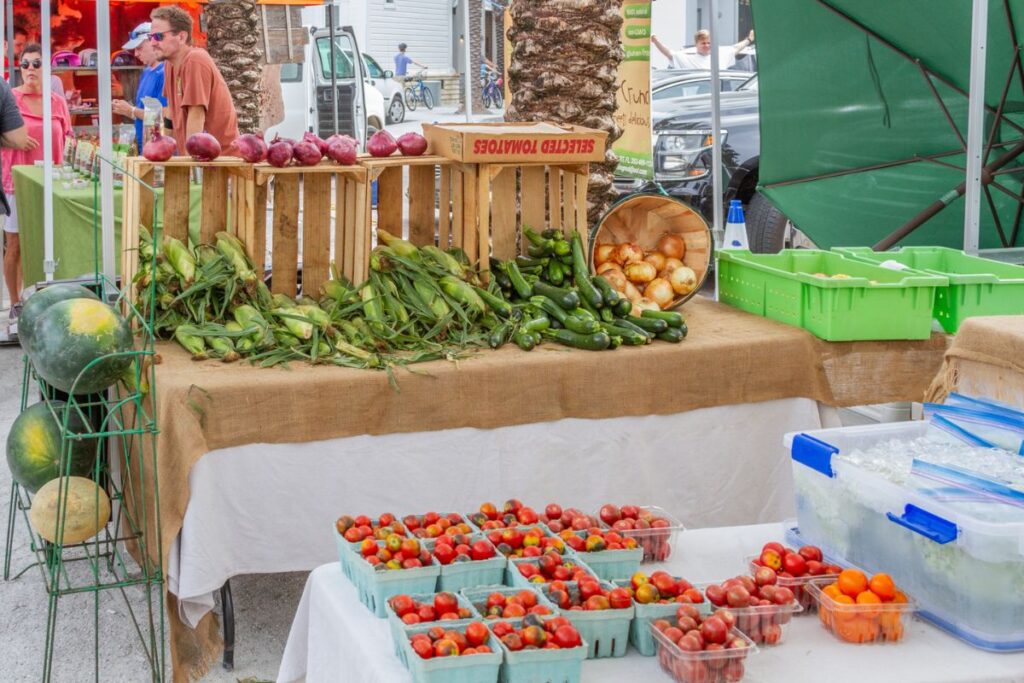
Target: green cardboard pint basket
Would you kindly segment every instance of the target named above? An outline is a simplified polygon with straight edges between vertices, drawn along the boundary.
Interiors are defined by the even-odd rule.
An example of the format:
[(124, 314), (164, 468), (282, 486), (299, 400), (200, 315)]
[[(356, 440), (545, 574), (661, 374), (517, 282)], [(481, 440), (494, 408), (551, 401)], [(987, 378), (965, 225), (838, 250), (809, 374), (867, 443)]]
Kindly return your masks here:
[[(464, 588), (486, 585), (499, 584), (503, 579), (507, 563), (506, 558), (495, 550), (495, 556), (489, 559), (460, 562), (453, 562), (447, 565), (441, 565), (438, 590), (443, 591), (458, 591)], [(436, 539), (426, 539), (421, 542), (432, 554), (436, 543)], [(483, 534), (473, 534), (469, 536), (472, 543), (483, 540), (493, 547)]]
[(875, 264), (895, 261), (916, 272), (949, 278), (948, 286), (938, 288), (933, 311), (934, 317), (948, 334), (956, 333), (965, 319), (976, 316), (1024, 314), (1024, 267), (969, 255), (962, 251), (943, 247), (904, 247), (895, 251), (875, 252), (866, 247), (834, 248), (837, 253)]
[(562, 649), (540, 649), (511, 651), (502, 642), (500, 644), (504, 657), (500, 670), (499, 683), (581, 683), (582, 663), (587, 656), (589, 645), (581, 633), (582, 645), (574, 648)]
[[(491, 633), (487, 644), (492, 652), (461, 656), (422, 658), (412, 649), (409, 639), (413, 634), (429, 631), (436, 623), (406, 628), (404, 647), (406, 662), (414, 683), (491, 683), (497, 681), (503, 657), (499, 640)], [(474, 620), (453, 620), (444, 622), (444, 629), (463, 631)]]
[[(630, 627), (635, 614), (635, 604), (631, 604), (629, 608), (600, 610), (571, 610), (559, 609), (560, 615), (566, 617), (578, 631), (588, 646), (587, 658), (623, 657), (627, 652), (630, 635)], [(567, 582), (568, 591), (574, 595), (578, 594), (578, 584), (574, 582)], [(601, 581), (601, 586), (606, 589), (614, 588), (611, 583)], [(544, 586), (544, 594), (548, 596), (548, 587)]]
[[(451, 622), (438, 620), (421, 624), (409, 625), (403, 622), (392, 609), (389, 598), (385, 603), (385, 609), (392, 637), (396, 655), (408, 669), (404, 641), (408, 638), (406, 634), (411, 629), (421, 625), (434, 626), (446, 626)], [(482, 620), (478, 611), (466, 597), (459, 593), (455, 593), (460, 608), (468, 608), (471, 614), (469, 620)], [(415, 602), (433, 604), (436, 593), (429, 594), (413, 595), (408, 596)]]
[(802, 328), (827, 341), (888, 340), (921, 340), (930, 338), (932, 327), (932, 313), (937, 290), (948, 286), (948, 279), (942, 276), (890, 270), (836, 253), (816, 250), (784, 250), (776, 254), (754, 254), (747, 250), (729, 250), (718, 252), (719, 300), (742, 310)]
[[(640, 603), (634, 601), (635, 616), (631, 624), (629, 638), (630, 642), (641, 656), (654, 656), (657, 650), (651, 630), (650, 624), (657, 619), (666, 619), (673, 623), (681, 603), (677, 602), (659, 603)], [(703, 614), (709, 614), (712, 606), (706, 601), (694, 605)], [(631, 579), (612, 581), (616, 587), (631, 588)], [(672, 577), (678, 580), (680, 577)]]
[[(424, 567), (395, 570), (380, 570), (356, 554), (351, 561), (352, 579), (358, 591), (362, 603), (379, 618), (387, 617), (386, 603), (389, 598), (401, 594), (418, 594), (435, 593), (441, 566), (432, 558), (432, 564)], [(378, 545), (384, 544), (378, 540)]]

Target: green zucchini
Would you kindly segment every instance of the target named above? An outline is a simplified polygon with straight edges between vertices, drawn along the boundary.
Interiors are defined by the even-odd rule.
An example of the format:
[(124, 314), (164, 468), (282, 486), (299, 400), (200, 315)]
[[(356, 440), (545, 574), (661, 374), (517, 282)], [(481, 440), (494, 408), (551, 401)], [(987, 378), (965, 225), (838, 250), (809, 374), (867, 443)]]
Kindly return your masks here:
[(561, 264), (557, 259), (551, 259), (547, 266), (547, 279), (553, 286), (561, 286), (563, 283), (565, 278), (565, 274)]
[(583, 250), (581, 237), (578, 231), (573, 231), (571, 250), (572, 257), (574, 282), (579, 291), (582, 298), (590, 304), (593, 309), (600, 309), (603, 305), (602, 295), (590, 280), (590, 276)]
[(616, 304), (614, 310), (615, 316), (619, 318), (625, 317), (631, 313), (633, 304), (629, 299), (623, 296)]
[(542, 314), (539, 316), (525, 320), (520, 324), (520, 329), (531, 333), (541, 331), (550, 327), (551, 323), (550, 318)]
[(604, 324), (601, 328), (612, 337), (620, 337), (625, 345), (638, 346), (645, 345), (650, 343), (650, 337), (638, 330), (616, 325)]
[(576, 308), (580, 305), (580, 296), (574, 291), (553, 286), (542, 281), (538, 281), (533, 284), (532, 290), (533, 296), (544, 296), (552, 300), (564, 309), (570, 311)]
[(601, 330), (601, 326), (599, 322), (595, 320), (582, 319), (574, 315), (569, 315), (563, 322), (566, 329), (583, 335), (593, 334)]
[(645, 330), (654, 334), (658, 334), (665, 331), (669, 327), (668, 323), (664, 320), (645, 317), (639, 317), (630, 315), (624, 317), (625, 320)]
[(624, 318), (619, 318), (614, 321), (613, 325), (616, 327), (635, 332), (641, 334), (649, 340), (654, 337), (652, 333), (630, 322)]
[(520, 349), (524, 351), (532, 351), (537, 345), (534, 335), (524, 329), (520, 329), (513, 337), (513, 340)]
[(514, 261), (506, 261), (504, 264), (504, 269), (510, 280), (514, 289), (519, 296), (524, 299), (528, 299), (532, 294), (532, 288), (528, 282), (524, 278), (517, 265)]
[(599, 332), (589, 335), (581, 334), (567, 330), (548, 330), (541, 333), (546, 337), (564, 345), (579, 349), (597, 351), (607, 349), (611, 343), (609, 335), (604, 332)]
[(600, 291), (605, 305), (610, 308), (614, 307), (618, 302), (622, 298), (620, 294), (613, 289), (608, 281), (603, 276), (597, 275), (591, 278), (592, 283)]
[(686, 335), (680, 328), (670, 327), (662, 332), (657, 334), (656, 338), (660, 340), (672, 343), (677, 343), (682, 342)]
[(684, 319), (680, 313), (672, 311), (663, 311), (643, 310), (641, 317), (646, 318), (663, 320), (672, 328), (681, 328), (684, 324)]
[(516, 313), (521, 318), (521, 312), (514, 308), (500, 296), (496, 295), (485, 289), (480, 287), (474, 287), (474, 289), (484, 302), (501, 317), (506, 318), (517, 318)]
[(490, 335), (488, 341), (490, 348), (495, 349), (499, 348), (505, 344), (508, 340), (509, 334), (511, 330), (511, 325), (507, 322), (498, 326)]

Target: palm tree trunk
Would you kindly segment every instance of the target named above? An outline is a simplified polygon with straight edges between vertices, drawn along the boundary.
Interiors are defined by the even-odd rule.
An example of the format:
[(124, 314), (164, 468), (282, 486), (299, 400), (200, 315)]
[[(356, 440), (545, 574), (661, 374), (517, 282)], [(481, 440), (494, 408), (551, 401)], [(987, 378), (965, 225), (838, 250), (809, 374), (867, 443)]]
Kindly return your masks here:
[(511, 98), (506, 115), (507, 121), (547, 121), (585, 126), (609, 132), (605, 162), (592, 164), (588, 192), (588, 217), (591, 225), (595, 224), (616, 194), (612, 181), (618, 160), (610, 145), (621, 136), (621, 129), (615, 124), (617, 71), (623, 56), (620, 34), (622, 23), (621, 0), (512, 0), (509, 38), (513, 44), (509, 75)]
[(262, 29), (259, 8), (254, 0), (213, 0), (206, 7), (205, 14), (207, 21), (208, 51), (220, 70), (232, 95), (236, 111), (240, 133), (252, 133), (260, 129), (260, 107), (263, 96), (263, 82), (262, 73), (264, 60), (263, 47), (260, 38)]

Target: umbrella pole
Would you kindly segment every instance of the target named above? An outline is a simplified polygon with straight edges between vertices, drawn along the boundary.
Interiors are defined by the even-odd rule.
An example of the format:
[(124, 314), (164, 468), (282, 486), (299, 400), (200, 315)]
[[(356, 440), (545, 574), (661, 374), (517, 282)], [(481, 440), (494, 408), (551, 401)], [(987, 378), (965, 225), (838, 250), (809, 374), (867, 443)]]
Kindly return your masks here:
[[(52, 125), (43, 125), (41, 145), (43, 149), (43, 212), (44, 244), (44, 274), (46, 282), (53, 282), (55, 270), (53, 235), (52, 173), (53, 169), (52, 146)], [(41, 2), (42, 77), (42, 121), (47, 122), (52, 121), (51, 84), (51, 45), (50, 2)]]
[[(888, 250), (917, 229), (923, 224), (966, 193), (968, 186), (967, 178), (948, 193), (931, 204), (891, 234), (873, 246), (874, 251), (883, 251)], [(983, 168), (979, 173), (979, 182), (990, 183), (995, 171), (999, 170), (1024, 153), (1024, 142), (1020, 142), (1014, 147)]]
[[(100, 155), (99, 174), (102, 271), (105, 278), (104, 288), (116, 285), (116, 276), (113, 183), (113, 166), (114, 160), (112, 144), (113, 131), (111, 60), (105, 56), (110, 54), (110, 15), (109, 0), (98, 0), (96, 6), (96, 32), (98, 59), (97, 63), (100, 146)], [(126, 292), (131, 283), (123, 282), (122, 287)], [(116, 292), (104, 291), (105, 295), (116, 296)]]
[(709, 5), (710, 15), (711, 49), (710, 59), (711, 71), (712, 158), (713, 162), (712, 173), (713, 207), (713, 234), (716, 248), (721, 246), (724, 242), (723, 209), (722, 149), (721, 132), (720, 109), (720, 73), (717, 0), (710, 0)]
[(988, 18), (988, 0), (973, 0), (970, 75), (970, 88), (968, 104), (968, 123), (966, 169), (966, 189), (964, 227), (964, 249), (967, 253), (977, 255), (979, 248), (981, 195), (982, 189), (984, 120), (986, 57)]

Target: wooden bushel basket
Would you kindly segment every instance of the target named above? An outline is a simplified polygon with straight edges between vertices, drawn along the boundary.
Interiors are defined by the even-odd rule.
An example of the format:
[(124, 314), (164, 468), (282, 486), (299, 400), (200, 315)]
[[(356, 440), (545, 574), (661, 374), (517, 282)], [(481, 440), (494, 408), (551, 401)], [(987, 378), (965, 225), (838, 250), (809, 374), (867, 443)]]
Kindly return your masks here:
[(603, 217), (594, 230), (592, 235), (589, 261), (593, 269), (595, 249), (602, 244), (632, 242), (637, 244), (645, 251), (654, 250), (661, 237), (667, 234), (676, 234), (682, 237), (686, 245), (683, 263), (694, 271), (697, 277), (697, 286), (689, 293), (673, 300), (670, 308), (678, 307), (698, 293), (708, 277), (713, 256), (713, 241), (709, 226), (698, 212), (677, 199), (659, 194), (637, 194), (628, 197), (613, 206)]

